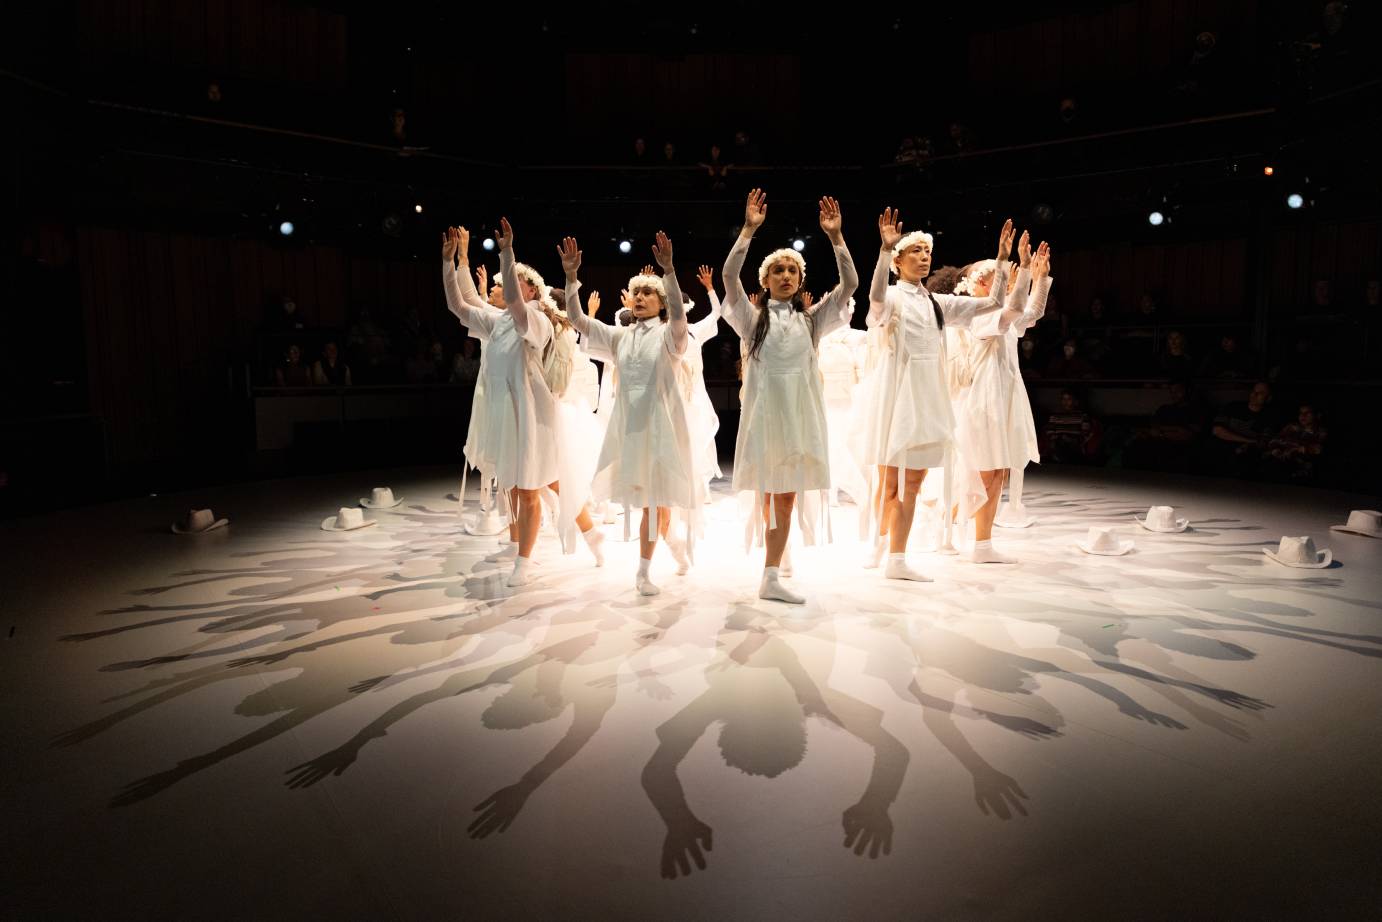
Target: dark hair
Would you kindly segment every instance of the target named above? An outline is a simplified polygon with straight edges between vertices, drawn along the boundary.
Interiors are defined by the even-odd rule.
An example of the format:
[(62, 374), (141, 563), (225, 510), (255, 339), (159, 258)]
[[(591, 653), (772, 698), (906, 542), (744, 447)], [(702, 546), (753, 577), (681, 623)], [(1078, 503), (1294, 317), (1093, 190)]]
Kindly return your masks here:
[[(759, 315), (755, 323), (751, 336), (747, 353), (750, 358), (757, 358), (767, 335), (770, 321), (768, 304), (769, 296), (768, 289), (760, 289), (760, 295), (763, 305), (759, 310)], [(805, 312), (805, 305), (802, 299), (802, 289), (798, 288), (791, 301), (794, 311)], [(815, 317), (814, 312), (807, 315), (814, 340), (815, 322)]]
[(953, 266), (944, 266), (931, 273), (926, 282), (926, 287), (931, 293), (946, 294), (953, 294), (955, 287), (963, 276), (960, 268)]

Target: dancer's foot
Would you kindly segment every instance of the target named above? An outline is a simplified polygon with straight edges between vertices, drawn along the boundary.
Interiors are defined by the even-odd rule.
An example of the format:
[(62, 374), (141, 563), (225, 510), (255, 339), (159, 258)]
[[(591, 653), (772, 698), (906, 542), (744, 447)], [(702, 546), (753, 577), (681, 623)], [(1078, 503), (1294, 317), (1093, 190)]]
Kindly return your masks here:
[(971, 554), (971, 561), (977, 563), (987, 563), (1010, 564), (1018, 562), (999, 553), (993, 548), (991, 540), (976, 541)]
[(654, 596), (660, 593), (661, 589), (651, 582), (649, 575), (651, 561), (645, 558), (640, 558), (635, 584), (639, 593), (644, 596)]
[(920, 582), (932, 582), (930, 578), (908, 566), (905, 553), (895, 553), (889, 555), (884, 572), (885, 578), (892, 579), (908, 580)]
[(864, 568), (869, 569), (874, 569), (879, 567), (887, 547), (886, 541), (881, 535), (875, 542), (871, 549), (867, 553), (863, 563)]
[(531, 559), (524, 557), (516, 557), (515, 560), (514, 568), (507, 581), (507, 586), (514, 588), (526, 585), (531, 579)]
[(499, 562), (516, 558), (518, 553), (518, 542), (501, 542), (500, 548), (485, 558), (487, 562)]
[(672, 555), (677, 564), (676, 575), (684, 575), (689, 571), (690, 561), (687, 551), (687, 544), (685, 540), (679, 537), (670, 535), (664, 539), (669, 551)]
[(587, 544), (595, 559), (595, 563), (596, 567), (602, 567), (604, 563), (604, 556), (602, 546), (605, 540), (604, 534), (593, 527), (582, 533)]
[(805, 604), (805, 598), (791, 591), (782, 584), (779, 577), (779, 567), (765, 567), (760, 585), (759, 598), (776, 600), (794, 604)]

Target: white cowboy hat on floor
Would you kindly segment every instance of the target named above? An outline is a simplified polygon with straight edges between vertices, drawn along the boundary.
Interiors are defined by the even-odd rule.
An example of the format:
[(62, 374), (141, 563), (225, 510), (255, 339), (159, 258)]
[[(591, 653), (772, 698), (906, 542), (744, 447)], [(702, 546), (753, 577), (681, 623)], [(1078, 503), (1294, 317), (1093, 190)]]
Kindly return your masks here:
[(509, 523), (506, 516), (494, 509), (481, 511), (472, 516), (467, 516), (463, 523), (463, 530), (468, 534), (475, 536), (488, 536), (498, 534), (506, 529)]
[(1332, 531), (1382, 538), (1382, 512), (1374, 510), (1354, 510), (1350, 513), (1346, 524), (1330, 526)]
[(378, 524), (375, 520), (366, 520), (360, 508), (343, 507), (338, 510), (337, 515), (323, 520), (321, 526), (322, 530), (337, 531), (354, 530)]
[(228, 518), (216, 519), (211, 509), (194, 509), (189, 511), (183, 519), (171, 526), (171, 530), (177, 534), (199, 534), (220, 528), (228, 524)]
[(1011, 529), (1020, 529), (1032, 526), (1036, 520), (1027, 513), (1025, 506), (1014, 507), (1011, 503), (1005, 503), (995, 519), (994, 524), (999, 527)]
[(1189, 525), (1189, 519), (1176, 517), (1174, 507), (1168, 506), (1151, 506), (1148, 511), (1145, 518), (1134, 517), (1137, 522), (1149, 531), (1161, 533), (1177, 533), (1185, 531)]
[(395, 498), (390, 487), (374, 487), (370, 498), (360, 498), (360, 505), (366, 508), (376, 509), (397, 507), (402, 501), (402, 497)]
[(1131, 539), (1123, 540), (1119, 539), (1112, 528), (1096, 526), (1091, 526), (1085, 540), (1076, 542), (1077, 547), (1085, 553), (1106, 556), (1120, 556), (1128, 553), (1134, 549), (1134, 543)]
[(1324, 568), (1330, 566), (1332, 559), (1331, 550), (1317, 551), (1311, 536), (1282, 536), (1276, 553), (1268, 548), (1263, 548), (1264, 554), (1273, 560), (1284, 565), (1299, 568)]

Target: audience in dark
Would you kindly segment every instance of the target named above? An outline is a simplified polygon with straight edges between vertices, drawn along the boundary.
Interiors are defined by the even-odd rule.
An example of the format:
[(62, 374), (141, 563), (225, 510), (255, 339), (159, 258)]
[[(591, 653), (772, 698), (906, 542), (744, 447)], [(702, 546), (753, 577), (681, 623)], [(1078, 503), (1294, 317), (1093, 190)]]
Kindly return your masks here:
[(312, 369), (312, 383), (318, 386), (328, 386), (339, 387), (352, 385), (350, 367), (340, 357), (337, 342), (329, 341), (323, 345), (321, 358), (314, 363)]

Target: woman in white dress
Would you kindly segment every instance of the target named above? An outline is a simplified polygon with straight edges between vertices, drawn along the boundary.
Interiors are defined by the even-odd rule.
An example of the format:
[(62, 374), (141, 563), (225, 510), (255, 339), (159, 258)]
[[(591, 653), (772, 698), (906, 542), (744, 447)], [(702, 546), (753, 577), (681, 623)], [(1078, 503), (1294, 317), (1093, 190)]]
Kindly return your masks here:
[[(715, 439), (719, 428), (718, 416), (709, 397), (704, 378), (704, 347), (718, 334), (722, 305), (714, 287), (712, 268), (702, 264), (698, 269), (697, 279), (706, 290), (710, 309), (706, 316), (688, 326), (694, 345), (688, 352), (688, 366), (692, 374), (690, 385), (690, 403), (688, 407), (697, 467), (705, 487), (705, 501), (709, 501), (709, 480), (724, 476), (718, 464), (718, 452)], [(688, 301), (686, 308), (689, 313), (692, 306)]]
[(690, 567), (691, 541), (667, 535), (673, 507), (685, 511), (689, 522), (700, 504), (700, 492), (685, 404), (678, 378), (690, 340), (681, 293), (673, 271), (671, 242), (659, 231), (653, 254), (664, 272), (663, 277), (640, 275), (630, 281), (633, 321), (628, 327), (605, 323), (588, 316), (580, 302), (578, 272), (582, 257), (575, 238), (565, 238), (560, 249), (566, 280), (565, 298), (569, 317), (591, 355), (606, 362), (606, 370), (614, 375), (613, 404), (595, 471), (595, 498), (644, 510), (640, 530), (640, 562), (634, 585), (642, 595), (653, 596), (661, 591), (650, 579), (650, 563), (660, 535), (665, 538), (682, 574)]
[[(966, 363), (970, 383), (965, 391), (957, 429), (961, 457), (967, 466), (978, 471), (985, 487), (986, 499), (973, 513), (976, 539), (971, 559), (980, 563), (1007, 563), (1014, 562), (992, 548), (992, 527), (1007, 470), (1039, 458), (1034, 437), (1029, 439), (1030, 413), (1025, 422), (1020, 410), (1027, 397), (1020, 390), (1015, 341), (1043, 313), (1050, 282), (1048, 245), (1041, 243), (1034, 258), (1025, 232), (1019, 246), (1020, 266), (1004, 310), (973, 323)], [(961, 283), (977, 294), (992, 288), (1002, 290), (987, 267), (972, 268)]]
[[(944, 328), (968, 326), (974, 317), (1000, 309), (998, 297), (964, 297), (929, 293), (922, 284), (931, 267), (932, 236), (918, 231), (903, 235), (899, 214), (888, 207), (878, 219), (881, 246), (870, 290), (869, 328), (882, 328), (883, 349), (864, 396), (858, 431), (852, 434), (859, 459), (876, 470), (881, 489), (875, 549), (869, 563), (877, 567), (883, 552), (882, 536), (887, 535), (888, 561), (884, 573), (887, 578), (927, 581), (926, 577), (907, 565), (906, 552), (917, 496), (928, 469), (944, 464), (953, 442), (955, 425), (946, 376)], [(999, 234), (999, 264), (1004, 266), (1013, 242), (1013, 223), (1008, 219)], [(889, 285), (890, 272), (899, 275), (898, 283)]]
[[(505, 218), (497, 235), (506, 309), (495, 309), (482, 301), (471, 280), (468, 259), (469, 232), (452, 226), (443, 237), (443, 283), (449, 309), (469, 328), (480, 330), (487, 341), (483, 442), (476, 447), (475, 467), (491, 471), (508, 505), (512, 536), (517, 542), (513, 571), (506, 581), (510, 587), (522, 586), (531, 579), (531, 555), (536, 542), (541, 513), (540, 491), (545, 487), (558, 490), (560, 428), (557, 405), (543, 374), (544, 354), (556, 334), (549, 312), (556, 307), (540, 303), (547, 293), (539, 275), (530, 267), (515, 263), (512, 250), (513, 230)], [(580, 526), (598, 557), (598, 533), (593, 532), (588, 514), (582, 511)], [(459, 270), (452, 264), (459, 254)]]
[[(819, 201), (819, 225), (832, 243), (840, 282), (808, 312), (801, 300), (806, 260), (792, 248), (769, 253), (758, 269), (758, 281), (765, 300), (761, 308), (751, 303), (741, 281), (742, 266), (754, 233), (766, 221), (766, 195), (758, 188), (748, 194), (744, 225), (724, 264), (722, 275), (726, 289), (723, 316), (745, 344), (744, 382), (732, 484), (734, 492), (752, 491), (760, 500), (766, 531), (765, 565), (758, 596), (802, 605), (806, 599), (782, 585), (779, 572), (798, 495), (811, 490), (821, 494), (830, 488), (829, 448), (822, 383), (816, 359), (819, 340), (848, 321), (852, 295), (859, 280), (841, 233), (842, 219), (838, 203), (828, 196)], [(815, 536), (805, 515), (799, 517), (808, 544)], [(828, 505), (822, 501), (819, 508), (829, 528)], [(754, 510), (755, 534), (759, 531)]]
[(1018, 356), (1020, 340), (1029, 328), (1043, 317), (1050, 286), (1053, 280), (1049, 273), (1049, 247), (1044, 254), (1042, 270), (1046, 273), (1044, 285), (1037, 278), (1038, 268), (1034, 262), (1032, 272), (1033, 283), (1021, 320), (1010, 327), (1006, 339), (1007, 363), (1015, 375), (1013, 414), (1014, 450), (1008, 475), (1007, 502), (1003, 504), (995, 518), (995, 525), (1007, 528), (1024, 528), (1033, 524), (1033, 520), (1028, 514), (1022, 501), (1025, 466), (1029, 463), (1040, 463), (1040, 456), (1034, 420), (1024, 381), (1021, 374)]

